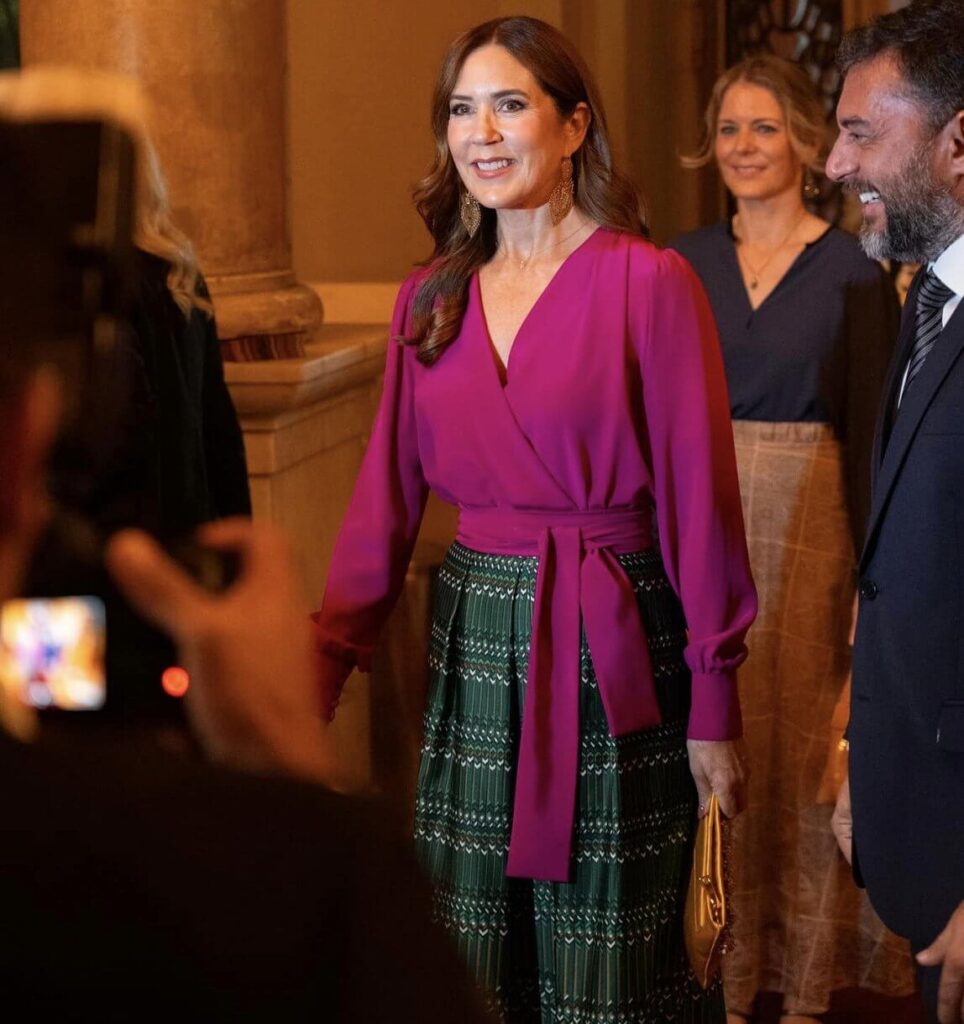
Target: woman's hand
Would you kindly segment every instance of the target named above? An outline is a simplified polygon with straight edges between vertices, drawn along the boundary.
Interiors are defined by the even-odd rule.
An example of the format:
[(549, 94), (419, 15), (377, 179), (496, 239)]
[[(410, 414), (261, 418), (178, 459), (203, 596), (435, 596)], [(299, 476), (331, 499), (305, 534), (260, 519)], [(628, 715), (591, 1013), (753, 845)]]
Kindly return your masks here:
[(690, 770), (699, 794), (699, 817), (704, 816), (710, 793), (716, 793), (721, 811), (726, 818), (733, 818), (745, 808), (748, 771), (743, 740), (716, 741), (687, 740), (687, 748)]
[(853, 834), (853, 825), (849, 782), (849, 778), (844, 778), (831, 819), (831, 827), (840, 849), (848, 864), (852, 864)]

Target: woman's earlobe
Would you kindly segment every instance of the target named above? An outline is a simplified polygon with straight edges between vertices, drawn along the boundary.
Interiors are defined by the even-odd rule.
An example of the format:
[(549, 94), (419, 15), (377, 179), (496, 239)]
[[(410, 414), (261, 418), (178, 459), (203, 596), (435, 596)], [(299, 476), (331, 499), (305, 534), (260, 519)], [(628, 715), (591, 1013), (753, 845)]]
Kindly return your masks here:
[(568, 119), (567, 126), (569, 134), (575, 142), (575, 148), (567, 155), (572, 156), (577, 149), (582, 145), (592, 120), (592, 113), (588, 105), (582, 103), (577, 105)]

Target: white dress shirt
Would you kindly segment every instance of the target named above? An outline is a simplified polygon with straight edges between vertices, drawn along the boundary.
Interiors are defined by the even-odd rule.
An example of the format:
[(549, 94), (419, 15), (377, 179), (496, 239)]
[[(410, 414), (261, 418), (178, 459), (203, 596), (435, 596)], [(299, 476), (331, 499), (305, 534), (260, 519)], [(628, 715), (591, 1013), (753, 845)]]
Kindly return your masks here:
[(949, 246), (929, 266), (943, 283), (955, 293), (946, 303), (943, 310), (942, 327), (946, 325), (959, 304), (964, 293), (964, 233)]

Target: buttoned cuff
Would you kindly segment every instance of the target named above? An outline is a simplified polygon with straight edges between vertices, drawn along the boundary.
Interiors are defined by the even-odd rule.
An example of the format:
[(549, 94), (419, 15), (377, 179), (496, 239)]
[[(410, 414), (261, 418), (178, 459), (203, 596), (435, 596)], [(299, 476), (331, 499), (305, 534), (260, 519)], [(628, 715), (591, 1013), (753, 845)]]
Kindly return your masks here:
[(736, 739), (742, 736), (743, 730), (736, 678), (736, 671), (717, 673), (692, 673), (691, 706), (687, 734), (688, 739), (719, 741)]

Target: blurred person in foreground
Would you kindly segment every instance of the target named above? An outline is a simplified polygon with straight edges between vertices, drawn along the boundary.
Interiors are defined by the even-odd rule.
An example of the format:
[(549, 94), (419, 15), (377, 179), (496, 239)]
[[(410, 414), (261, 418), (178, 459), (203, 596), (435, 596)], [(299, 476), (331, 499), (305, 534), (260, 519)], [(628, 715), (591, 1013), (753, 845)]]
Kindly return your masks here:
[(964, 1020), (964, 647), (964, 311), (964, 14), (963, 0), (918, 0), (847, 34), (837, 56), (846, 78), (836, 112), (840, 132), (827, 162), (827, 174), (859, 196), (863, 214), (861, 242), (867, 255), (922, 264), (905, 300), (902, 328), (883, 394), (875, 436), (871, 511), (859, 567), (859, 598), (849, 727), (849, 781), (841, 791), (834, 820), (839, 841), (885, 924), (909, 939), (917, 957), (926, 1005), (942, 1024)]
[[(173, 635), (192, 683), (186, 699), (192, 728), (215, 766), (99, 734), (96, 742), (51, 742), (42, 732), (30, 743), (0, 731), (0, 906), (0, 971), (5, 1005), (40, 1019), (73, 1020), (446, 1021), (481, 1021), (465, 989), (457, 957), (430, 923), (424, 882), (369, 809), (319, 787), (329, 768), (317, 701), (317, 670), (303, 606), (283, 542), (274, 531), (235, 519), (208, 527), (200, 539), (211, 548), (238, 552), (242, 565), (238, 582), (220, 597), (201, 590), (143, 533), (120, 534), (107, 549), (108, 568), (139, 611)], [(42, 86), (0, 80), (0, 134), (8, 143), (0, 170), (4, 189), (0, 225), (0, 603), (17, 595), (32, 548), (48, 517), (47, 462), (67, 409), (69, 430), (100, 397), (79, 393), (95, 349), (81, 310), (60, 305), (68, 290), (65, 252), (74, 266), (77, 223), (52, 212), (90, 176), (67, 141), (56, 163), (37, 164), (35, 128), (54, 121), (54, 132), (98, 123), (122, 127), (139, 139), (137, 104), (123, 81), (87, 74), (73, 76), (73, 109), (44, 108)], [(84, 295), (97, 294), (100, 277), (95, 252), (84, 274)]]
[(590, 74), (567, 39), (543, 21), (517, 16), (480, 24), (453, 41), (437, 81), (432, 112), (437, 160), (417, 191), (417, 205), (436, 242), (432, 260), (405, 281), (395, 306), (382, 400), (356, 488), (334, 552), (318, 627), (327, 695), (333, 707), (352, 667), (369, 667), (372, 647), (402, 585), (430, 486), (460, 509), (458, 536), (439, 572), (431, 636), (429, 701), (416, 807), (416, 844), (435, 888), (437, 911), (506, 1021), (717, 1022), (725, 1015), (719, 983), (701, 991), (683, 951), (682, 912), (699, 805), (714, 791), (727, 815), (742, 809), (744, 778), (735, 674), (757, 603), (748, 567), (719, 343), (703, 290), (685, 260), (648, 242), (635, 190), (612, 163), (603, 107)]
[[(252, 513), (242, 433), (225, 381), (213, 307), (192, 243), (172, 221), (165, 180), (155, 148), (144, 135), (137, 166), (131, 301), (111, 359), (109, 393), (101, 395), (102, 414), (75, 425), (68, 436), (61, 438), (50, 464), (49, 481), (57, 511), (45, 536), (39, 540), (25, 586), (29, 594), (74, 592), (91, 573), (89, 546), (77, 533), (78, 519), (100, 539), (121, 528), (138, 527), (166, 540), (182, 538), (205, 522)], [(108, 583), (103, 588), (116, 641), (109, 646), (109, 670), (126, 678), (126, 688), (109, 694), (105, 713), (117, 719), (150, 721), (181, 718), (181, 703), (165, 695), (159, 683), (163, 672), (177, 660), (170, 638), (133, 613)], [(42, 81), (45, 103), (66, 111), (80, 100), (69, 93), (70, 81), (44, 69), (31, 68), (20, 74), (21, 86)]]
[(760, 768), (750, 780), (747, 814), (732, 825), (734, 948), (723, 960), (727, 1009), (734, 1021), (751, 1016), (758, 992), (781, 993), (783, 1022), (809, 1022), (829, 1010), (833, 991), (858, 986), (889, 995), (906, 995), (914, 991), (914, 973), (907, 944), (887, 933), (841, 862), (829, 823), (836, 786), (821, 794), (821, 775), (840, 738), (831, 728), (835, 707), (848, 682), (855, 563), (868, 515), (873, 427), (886, 369), (896, 338), (899, 312), (896, 294), (883, 268), (861, 252), (856, 240), (807, 210), (804, 200), (826, 155), (827, 129), (822, 103), (802, 67), (770, 54), (751, 56), (719, 76), (707, 107), (704, 148), (684, 164), (698, 167), (714, 160), (737, 209), (732, 219), (682, 236), (670, 244), (690, 260), (706, 287), (721, 335), (751, 563), (760, 596), (760, 612), (748, 637), (752, 655), (739, 674), (748, 756)]

